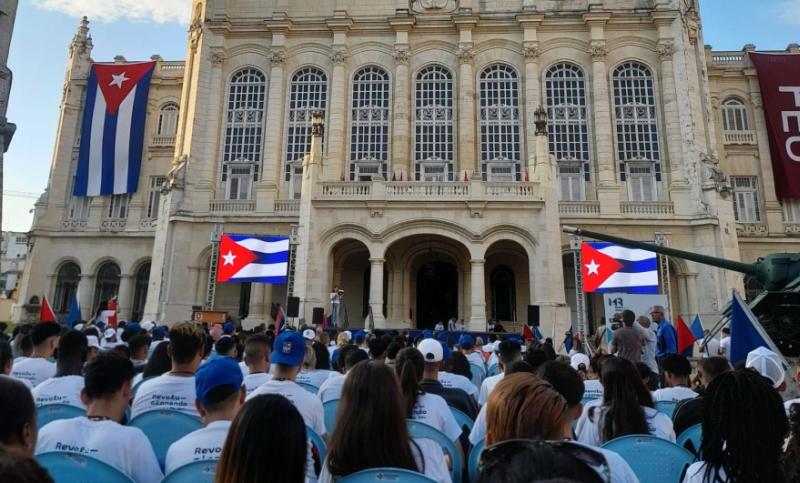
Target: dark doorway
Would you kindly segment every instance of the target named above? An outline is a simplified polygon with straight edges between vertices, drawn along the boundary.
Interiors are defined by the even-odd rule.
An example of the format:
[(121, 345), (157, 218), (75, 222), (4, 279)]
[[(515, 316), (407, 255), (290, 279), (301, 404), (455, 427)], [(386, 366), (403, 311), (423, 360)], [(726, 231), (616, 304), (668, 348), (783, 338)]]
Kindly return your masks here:
[(493, 270), (491, 277), (492, 307), (492, 318), (502, 321), (516, 321), (516, 301), (515, 296), (516, 292), (514, 272), (509, 268), (505, 266), (499, 266)]
[(416, 324), (418, 329), (432, 329), (439, 320), (446, 326), (447, 320), (453, 317), (458, 317), (458, 273), (454, 265), (446, 262), (432, 262), (424, 264), (418, 271), (417, 276), (416, 292), (417, 298)]

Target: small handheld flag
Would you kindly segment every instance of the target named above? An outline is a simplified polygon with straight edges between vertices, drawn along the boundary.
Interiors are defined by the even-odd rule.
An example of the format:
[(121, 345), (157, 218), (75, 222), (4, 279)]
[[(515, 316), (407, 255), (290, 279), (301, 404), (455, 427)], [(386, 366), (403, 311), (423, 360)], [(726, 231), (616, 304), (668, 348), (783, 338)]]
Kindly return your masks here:
[(222, 283), (226, 282), (237, 283), (249, 282), (256, 283), (281, 284), (287, 284), (289, 255), (289, 239), (285, 237), (223, 234), (220, 241), (217, 281)]
[(521, 335), (525, 341), (535, 338), (534, 337), (534, 335), (532, 331), (528, 325), (523, 325), (521, 331)]
[(679, 314), (676, 321), (677, 343), (678, 352), (688, 357), (692, 355), (694, 344), (697, 339), (693, 333), (686, 324)]
[(735, 366), (746, 359), (749, 352), (760, 347), (765, 347), (780, 355), (780, 352), (771, 341), (752, 312), (746, 304), (741, 298), (738, 293), (734, 292), (733, 300), (731, 306), (730, 328), (731, 334), (730, 362)]
[(699, 314), (694, 319), (690, 328), (691, 331), (697, 340), (701, 340), (705, 338), (705, 331), (701, 320)]
[(46, 296), (43, 296), (41, 305), (40, 310), (40, 322), (56, 322), (56, 318), (54, 312), (47, 299)]
[(70, 310), (67, 319), (67, 325), (71, 330), (77, 322), (81, 320), (80, 309), (78, 299), (78, 289), (72, 295), (70, 306)]
[(638, 249), (630, 249), (615, 244), (603, 242), (582, 243), (581, 248), (583, 284), (585, 293), (606, 292), (616, 292), (636, 294), (658, 294), (658, 279), (657, 256), (654, 252)]

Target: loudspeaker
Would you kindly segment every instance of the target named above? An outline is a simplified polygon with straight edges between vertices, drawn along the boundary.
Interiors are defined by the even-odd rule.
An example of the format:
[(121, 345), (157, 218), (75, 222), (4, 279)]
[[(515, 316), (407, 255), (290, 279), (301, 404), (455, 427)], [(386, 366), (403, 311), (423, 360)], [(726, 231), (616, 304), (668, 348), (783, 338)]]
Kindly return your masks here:
[(286, 316), (290, 318), (295, 318), (299, 316), (299, 304), (300, 300), (299, 297), (291, 297), (291, 295), (288, 299)]
[(540, 324), (540, 310), (539, 312), (540, 307), (537, 305), (528, 305), (527, 316), (527, 325), (531, 326), (532, 325), (538, 327)]
[(313, 310), (312, 324), (315, 325), (322, 325), (324, 322), (324, 309), (320, 307), (314, 307)]

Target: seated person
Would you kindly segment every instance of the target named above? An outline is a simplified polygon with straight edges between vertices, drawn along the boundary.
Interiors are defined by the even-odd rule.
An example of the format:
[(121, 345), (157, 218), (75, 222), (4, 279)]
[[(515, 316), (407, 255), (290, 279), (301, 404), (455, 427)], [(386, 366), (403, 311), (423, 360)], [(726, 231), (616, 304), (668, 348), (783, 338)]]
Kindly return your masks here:
[(273, 377), (269, 374), (270, 366), (269, 362), (270, 352), (269, 343), (267, 337), (263, 335), (253, 335), (248, 338), (245, 344), (244, 355), (244, 362), (248, 370), (243, 382), (248, 396), (251, 393), (261, 385)]
[(86, 409), (80, 395), (84, 387), (83, 366), (86, 360), (88, 347), (87, 337), (79, 331), (72, 330), (67, 332), (59, 339), (57, 356), (56, 373), (54, 377), (46, 380), (34, 388), (33, 393), (37, 406), (49, 404), (64, 404)]
[[(521, 344), (516, 340), (512, 339), (508, 339), (500, 342), (498, 353), (498, 363), (500, 370), (505, 371), (509, 365), (518, 360), (522, 360)], [(478, 402), (481, 406), (488, 402), (488, 398), (491, 392), (497, 384), (504, 376), (504, 372), (502, 372), (500, 374), (486, 378), (481, 385)]]
[(33, 346), (33, 351), (30, 357), (21, 357), (15, 360), (10, 376), (24, 381), (32, 388), (55, 375), (56, 371), (56, 364), (47, 360), (53, 356), (59, 340), (61, 326), (53, 322), (39, 322), (32, 329), (30, 335)]
[(704, 393), (712, 381), (720, 375), (732, 370), (729, 361), (724, 357), (717, 356), (702, 359), (698, 361), (695, 379), (695, 386), (700, 392), (699, 397), (684, 400), (679, 402), (676, 406), (673, 416), (674, 431), (678, 435), (690, 427), (702, 422), (702, 410)]
[(672, 402), (676, 402), (697, 397), (697, 393), (690, 388), (691, 364), (686, 357), (678, 354), (667, 354), (661, 358), (662, 368), (662, 376), (666, 387), (657, 390), (653, 392), (654, 403), (663, 401)]
[[(33, 398), (29, 389), (22, 381), (0, 374), (0, 446), (27, 456), (33, 456), (37, 438), (37, 432), (36, 409)], [(11, 480), (0, 480), (1, 481), (13, 481)]]
[(474, 420), (477, 415), (477, 406), (473, 398), (469, 396), (462, 390), (454, 388), (446, 388), (439, 380), (439, 373), (443, 363), (444, 353), (442, 345), (439, 341), (432, 339), (426, 339), (419, 343), (418, 350), (422, 353), (424, 360), (424, 368), (423, 379), (420, 385), (424, 392), (442, 397), (450, 407), (457, 409), (465, 414), (469, 417)]
[(344, 374), (334, 374), (325, 380), (319, 388), (317, 395), (323, 403), (333, 400), (340, 399), (342, 390), (348, 373), (358, 363), (364, 361), (369, 360), (369, 356), (365, 352), (360, 350), (354, 346), (350, 345), (339, 349)]

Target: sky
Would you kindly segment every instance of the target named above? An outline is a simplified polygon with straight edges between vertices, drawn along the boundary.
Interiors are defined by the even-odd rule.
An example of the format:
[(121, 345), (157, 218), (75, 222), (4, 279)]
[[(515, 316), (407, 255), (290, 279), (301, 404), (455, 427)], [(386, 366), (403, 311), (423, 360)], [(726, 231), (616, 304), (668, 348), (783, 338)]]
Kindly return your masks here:
[[(26, 231), (31, 227), (33, 203), (47, 185), (58, 119), (60, 97), (63, 84), (68, 45), (82, 16), (87, 15), (91, 20), (90, 28), (94, 42), (93, 59), (100, 62), (112, 61), (114, 56), (120, 54), (131, 60), (146, 60), (156, 53), (166, 60), (182, 60), (185, 54), (190, 0), (20, 0), (9, 60), (14, 76), (8, 115), (9, 120), (17, 124), (17, 132), (4, 161), (3, 230)], [(701, 0), (705, 42), (718, 50), (740, 50), (744, 44), (752, 43), (762, 50), (782, 50), (790, 43), (800, 43), (800, 0)]]

